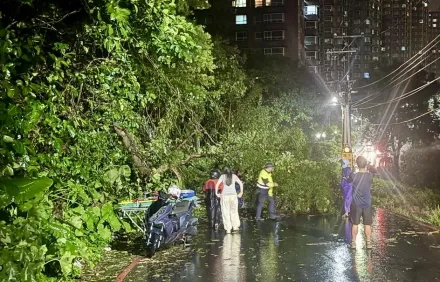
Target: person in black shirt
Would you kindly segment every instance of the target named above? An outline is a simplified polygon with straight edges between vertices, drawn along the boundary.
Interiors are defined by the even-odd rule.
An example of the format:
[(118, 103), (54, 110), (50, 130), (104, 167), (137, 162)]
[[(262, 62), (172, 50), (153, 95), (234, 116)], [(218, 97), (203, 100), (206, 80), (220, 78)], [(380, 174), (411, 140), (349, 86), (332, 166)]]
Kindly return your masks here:
[(372, 220), (371, 189), (373, 178), (373, 173), (374, 169), (368, 166), (368, 160), (360, 155), (356, 160), (357, 165), (359, 169), (359, 172), (355, 174), (351, 174), (348, 181), (353, 183), (353, 197), (350, 212), (350, 218), (353, 225), (352, 230), (352, 237), (351, 248), (356, 249), (356, 239), (358, 232), (358, 225), (362, 216), (365, 232), (367, 250), (372, 248), (371, 238), (372, 228), (371, 230)]

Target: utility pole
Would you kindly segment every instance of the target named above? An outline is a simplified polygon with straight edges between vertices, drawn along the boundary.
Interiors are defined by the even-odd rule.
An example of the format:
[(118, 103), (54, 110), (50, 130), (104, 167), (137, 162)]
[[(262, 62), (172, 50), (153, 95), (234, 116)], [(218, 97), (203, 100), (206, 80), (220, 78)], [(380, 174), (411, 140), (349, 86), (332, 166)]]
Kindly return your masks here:
[[(345, 47), (341, 50), (331, 50), (326, 51), (326, 54), (331, 55), (335, 55), (335, 57), (339, 57), (337, 55), (348, 55), (347, 58), (344, 56), (343, 58), (345, 62), (344, 66), (346, 75), (340, 81), (338, 78), (338, 92), (339, 98), (341, 102), (342, 120), (342, 146), (341, 155), (342, 159), (346, 159), (350, 161), (350, 165), (353, 169), (353, 155), (351, 137), (351, 102), (352, 84), (356, 81), (350, 80), (350, 70), (351, 66), (350, 61), (348, 58), (352, 53), (357, 53), (357, 50), (347, 49), (347, 51)], [(354, 35), (346, 36), (348, 35), (338, 36), (335, 33), (334, 38), (351, 38), (353, 41), (347, 46), (350, 47), (353, 42), (358, 38), (364, 37), (364, 35)], [(347, 82), (347, 86), (343, 88), (341, 84), (343, 84)]]

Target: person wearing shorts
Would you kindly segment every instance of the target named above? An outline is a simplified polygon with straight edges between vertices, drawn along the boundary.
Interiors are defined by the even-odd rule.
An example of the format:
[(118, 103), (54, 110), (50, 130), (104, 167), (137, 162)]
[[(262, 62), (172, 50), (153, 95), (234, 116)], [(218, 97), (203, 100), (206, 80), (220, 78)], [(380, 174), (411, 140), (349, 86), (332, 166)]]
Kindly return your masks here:
[(366, 239), (366, 245), (367, 249), (372, 249), (371, 237), (372, 229), (371, 227), (373, 219), (372, 218), (373, 216), (371, 200), (371, 188), (373, 180), (373, 174), (368, 171), (368, 160), (360, 155), (356, 160), (357, 165), (359, 169), (359, 172), (350, 176), (348, 181), (353, 184), (353, 194), (350, 212), (350, 218), (353, 225), (352, 228), (352, 235), (351, 248), (356, 250), (356, 239), (358, 232), (358, 226), (362, 220), (364, 227)]

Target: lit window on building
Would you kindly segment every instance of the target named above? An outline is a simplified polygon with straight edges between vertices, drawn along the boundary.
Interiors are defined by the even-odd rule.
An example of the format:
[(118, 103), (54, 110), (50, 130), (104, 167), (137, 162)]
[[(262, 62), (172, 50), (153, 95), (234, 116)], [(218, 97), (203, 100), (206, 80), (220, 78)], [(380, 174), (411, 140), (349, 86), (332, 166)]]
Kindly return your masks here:
[(437, 19), (436, 18), (431, 21), (436, 22), (437, 22)]
[(363, 76), (365, 79), (369, 79), (370, 78), (370, 74), (367, 72), (366, 71), (363, 75)]
[(316, 45), (317, 43), (317, 36), (305, 36), (304, 39), (304, 45), (308, 46), (309, 45)]
[(282, 13), (272, 13), (270, 14), (265, 14), (263, 15), (263, 19), (264, 23), (283, 23), (284, 21), (284, 14)]
[(232, 1), (233, 8), (234, 7), (246, 7), (246, 0), (234, 0), (236, 1)]
[(247, 15), (236, 15), (235, 19), (235, 23), (238, 25), (243, 25), (247, 24)]
[(381, 51), (386, 51), (386, 47), (381, 47)]
[(240, 32), (236, 32), (236, 41), (244, 41), (248, 39), (247, 36), (247, 31), (238, 31)]
[(266, 6), (280, 6), (284, 5), (284, 0), (266, 0)]
[(277, 31), (264, 31), (264, 40), (283, 40), (284, 38), (284, 32), (283, 30), (279, 30)]
[(401, 51), (406, 51), (406, 46), (401, 46)]
[(255, 7), (262, 7), (263, 5), (263, 1), (261, 0), (255, 0)]
[(309, 5), (304, 7), (304, 13), (306, 16), (309, 15), (318, 15), (318, 5)]
[(435, 23), (431, 26), (436, 27), (437, 27), (437, 24)]
[(377, 56), (373, 56), (373, 61), (379, 61), (379, 57)]
[(267, 55), (283, 55), (284, 57), (284, 47), (273, 47), (271, 48), (264, 48), (264, 54)]
[(367, 43), (371, 42), (371, 38), (369, 37), (365, 37), (364, 40), (365, 43)]

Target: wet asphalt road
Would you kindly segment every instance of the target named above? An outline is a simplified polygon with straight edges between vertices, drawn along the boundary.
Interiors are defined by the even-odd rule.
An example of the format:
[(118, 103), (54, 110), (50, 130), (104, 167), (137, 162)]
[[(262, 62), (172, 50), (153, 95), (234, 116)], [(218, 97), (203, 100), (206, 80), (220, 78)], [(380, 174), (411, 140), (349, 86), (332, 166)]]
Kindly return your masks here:
[[(153, 260), (146, 260), (138, 265), (127, 277), (124, 281), (208, 281), (212, 282), (257, 281), (405, 281), (440, 281), (440, 233), (430, 234), (431, 230), (381, 210), (377, 210), (374, 217), (373, 232), (373, 250), (366, 250), (363, 236), (357, 235), (357, 250), (350, 250), (347, 243), (351, 241), (350, 223), (335, 216), (299, 216), (281, 220), (280, 222), (268, 221), (259, 222), (243, 219), (241, 233), (226, 235), (222, 232), (202, 231), (190, 254), (184, 254), (171, 248), (164, 251), (169, 253), (170, 259), (177, 261), (163, 267)], [(154, 272), (154, 268), (162, 269)]]

